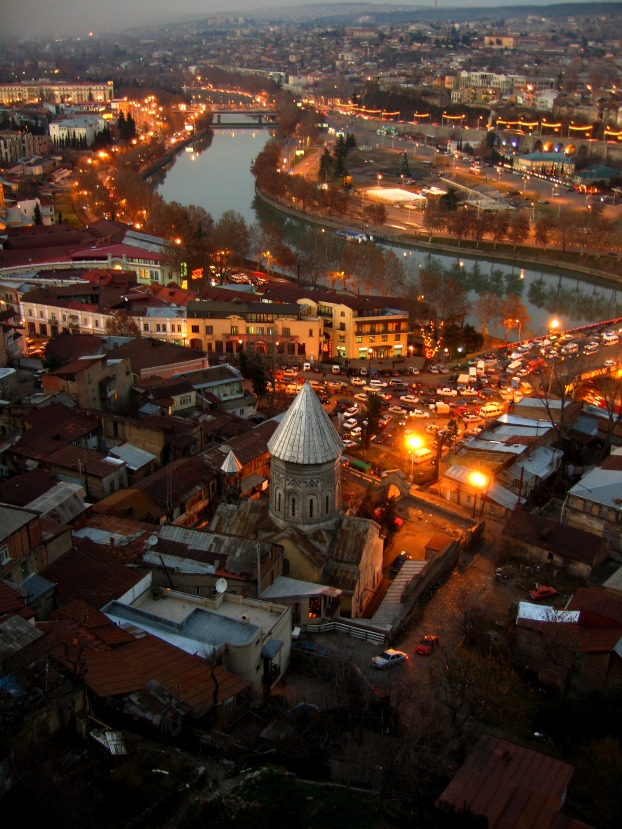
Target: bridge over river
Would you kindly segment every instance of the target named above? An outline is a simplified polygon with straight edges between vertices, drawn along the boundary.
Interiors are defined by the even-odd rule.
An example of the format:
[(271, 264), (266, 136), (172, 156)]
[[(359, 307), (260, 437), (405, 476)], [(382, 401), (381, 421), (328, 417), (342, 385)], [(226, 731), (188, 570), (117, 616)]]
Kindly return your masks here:
[[(213, 116), (212, 128), (216, 129), (220, 128), (230, 128), (234, 126), (237, 128), (248, 128), (267, 127), (275, 126), (277, 114), (276, 111), (267, 110), (263, 108), (252, 108), (221, 108), (212, 110)], [(244, 116), (252, 120), (242, 122), (238, 120), (240, 116)]]

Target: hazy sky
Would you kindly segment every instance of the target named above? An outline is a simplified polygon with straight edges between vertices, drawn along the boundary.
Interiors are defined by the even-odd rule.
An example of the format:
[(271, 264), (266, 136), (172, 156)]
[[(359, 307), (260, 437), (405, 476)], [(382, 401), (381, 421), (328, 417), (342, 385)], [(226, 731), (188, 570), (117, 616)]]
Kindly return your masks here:
[[(157, 23), (172, 19), (182, 20), (193, 15), (208, 15), (225, 11), (229, 14), (257, 9), (316, 5), (302, 0), (289, 0), (282, 2), (275, 0), (0, 0), (0, 37), (20, 38), (33, 36), (80, 35), (92, 31), (96, 34), (115, 32), (138, 25), (142, 22)], [(496, 5), (505, 7), (517, 4), (516, 0), (466, 0), (439, 0), (439, 5), (445, 8), (470, 6), (477, 7)], [(434, 0), (399, 0), (393, 5), (412, 5), (419, 8), (433, 7)], [(517, 0), (520, 5), (549, 5), (538, 0)], [(329, 0), (331, 5), (341, 0)]]

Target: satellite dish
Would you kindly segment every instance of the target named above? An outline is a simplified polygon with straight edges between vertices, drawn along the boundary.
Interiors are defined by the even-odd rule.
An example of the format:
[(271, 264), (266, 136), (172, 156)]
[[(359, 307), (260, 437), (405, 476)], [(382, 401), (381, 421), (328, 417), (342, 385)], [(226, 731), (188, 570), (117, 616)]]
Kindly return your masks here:
[(148, 545), (153, 546), (157, 545), (158, 541), (158, 536), (154, 534), (150, 536), (148, 540)]
[(225, 578), (219, 578), (215, 584), (215, 588), (216, 592), (220, 595), (226, 591), (228, 586), (227, 582)]

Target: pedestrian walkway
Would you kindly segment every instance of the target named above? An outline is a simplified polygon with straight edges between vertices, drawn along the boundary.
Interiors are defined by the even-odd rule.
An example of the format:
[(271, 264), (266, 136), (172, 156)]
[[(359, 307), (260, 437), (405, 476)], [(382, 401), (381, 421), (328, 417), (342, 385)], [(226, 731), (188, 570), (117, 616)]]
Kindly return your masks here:
[(423, 560), (407, 560), (390, 584), (380, 605), (372, 617), (371, 622), (375, 627), (389, 631), (398, 617), (402, 612), (404, 607), (401, 601), (402, 594), (411, 580), (421, 573), (427, 562)]

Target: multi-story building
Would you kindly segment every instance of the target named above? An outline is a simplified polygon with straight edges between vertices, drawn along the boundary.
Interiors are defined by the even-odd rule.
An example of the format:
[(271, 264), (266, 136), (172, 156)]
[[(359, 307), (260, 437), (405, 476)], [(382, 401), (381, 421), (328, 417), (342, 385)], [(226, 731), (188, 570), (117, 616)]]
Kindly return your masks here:
[(187, 334), (189, 347), (198, 348), (218, 356), (233, 355), (250, 347), (271, 353), (308, 358), (318, 359), (322, 352), (323, 322), (312, 308), (294, 303), (263, 301), (254, 297), (245, 302), (236, 298), (232, 302), (196, 300), (188, 303), (187, 314)]
[(19, 103), (38, 103), (67, 104), (90, 103), (94, 102), (105, 103), (111, 102), (114, 96), (113, 81), (97, 82), (76, 82), (70, 83), (62, 81), (57, 82), (35, 81), (26, 81), (17, 83), (0, 84), (0, 104), (7, 105)]
[(409, 315), (396, 298), (368, 296), (357, 296), (278, 285), (264, 287), (264, 297), (272, 300), (295, 301), (312, 315), (319, 317), (323, 324), (320, 358), (338, 357), (344, 359), (382, 359), (406, 356), (411, 353), (408, 341)]
[(50, 151), (52, 145), (52, 141), (50, 135), (36, 135), (29, 132), (4, 131), (0, 133), (0, 161), (6, 164), (14, 164), (20, 159), (27, 157), (46, 156)]
[(44, 375), (42, 379), (43, 391), (53, 394), (63, 391), (70, 395), (80, 408), (124, 412), (128, 409), (132, 380), (129, 359), (112, 358), (101, 355), (83, 357)]
[(104, 119), (97, 115), (91, 114), (82, 114), (76, 117), (66, 118), (49, 124), (50, 136), (55, 146), (69, 145), (73, 141), (83, 142), (87, 146), (91, 146), (97, 136), (104, 130), (106, 123)]

